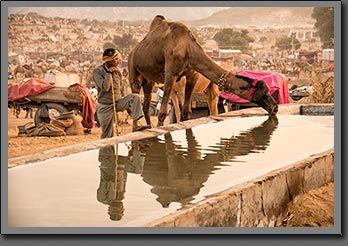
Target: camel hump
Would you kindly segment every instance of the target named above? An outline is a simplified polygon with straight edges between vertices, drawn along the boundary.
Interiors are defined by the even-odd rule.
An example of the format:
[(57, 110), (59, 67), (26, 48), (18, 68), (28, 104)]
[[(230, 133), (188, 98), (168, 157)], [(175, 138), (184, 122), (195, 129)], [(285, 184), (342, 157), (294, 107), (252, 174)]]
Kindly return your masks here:
[[(152, 21), (150, 25), (150, 30), (148, 31), (153, 31), (156, 29), (155, 33), (156, 32), (160, 33), (165, 36), (169, 34), (170, 36), (174, 33), (179, 36), (184, 37), (187, 33), (193, 41), (197, 41), (196, 40), (194, 36), (188, 27), (184, 24), (180, 22), (168, 22), (166, 18), (161, 15), (156, 15), (154, 19)], [(162, 26), (161, 27), (163, 28), (157, 30), (158, 27)]]
[(165, 17), (161, 15), (156, 15), (155, 19), (156, 18), (159, 18), (163, 20), (165, 20)]
[(184, 37), (184, 36), (189, 37), (192, 41), (196, 42), (196, 39), (190, 29), (184, 24), (180, 22), (169, 22), (169, 26), (170, 30), (171, 33), (175, 33), (175, 36), (179, 36)]
[(157, 15), (152, 21), (150, 25), (150, 31), (154, 30), (157, 26), (161, 24), (165, 21), (166, 21), (165, 17), (164, 17), (161, 15)]

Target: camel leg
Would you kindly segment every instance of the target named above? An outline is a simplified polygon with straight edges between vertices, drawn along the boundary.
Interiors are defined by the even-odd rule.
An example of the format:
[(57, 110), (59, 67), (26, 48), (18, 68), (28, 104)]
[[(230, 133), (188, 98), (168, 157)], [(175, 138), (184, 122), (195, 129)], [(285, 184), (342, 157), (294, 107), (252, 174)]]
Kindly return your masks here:
[(157, 126), (163, 126), (163, 124), (167, 115), (167, 107), (172, 88), (174, 81), (176, 81), (177, 77), (178, 76), (174, 76), (170, 73), (169, 73), (165, 75), (164, 91), (161, 106), (158, 115), (158, 121)]
[(186, 77), (185, 94), (185, 98), (183, 108), (183, 120), (185, 121), (190, 119), (191, 117), (192, 112), (191, 107), (191, 97), (193, 89), (195, 85), (195, 75), (193, 76), (188, 76)]
[(132, 93), (135, 93), (140, 94), (141, 88), (143, 88), (144, 94), (144, 101), (143, 110), (146, 122), (149, 125), (151, 125), (150, 114), (150, 110), (151, 94), (153, 83), (149, 81), (148, 81), (142, 76), (140, 74), (129, 62), (129, 71), (128, 75), (129, 77), (129, 81)]
[(208, 85), (205, 95), (206, 93), (206, 96), (208, 104), (210, 115), (217, 115), (218, 113), (218, 106), (219, 94), (219, 90), (217, 85), (213, 83), (210, 83), (209, 86)]
[(175, 105), (175, 110), (177, 122), (181, 122), (182, 120), (182, 116), (181, 107), (178, 105), (183, 105), (184, 103), (185, 92), (186, 78), (185, 76), (181, 76), (180, 81), (174, 83), (172, 91), (175, 90), (176, 94), (175, 94), (177, 101)]
[(143, 109), (146, 122), (149, 125), (151, 125), (150, 112), (151, 97), (151, 93), (153, 88), (153, 85), (154, 83), (143, 78), (143, 86), (144, 98), (144, 102)]
[(171, 97), (173, 104), (173, 105), (175, 112), (176, 121), (177, 123), (181, 121), (181, 111), (179, 105), (178, 95), (174, 92), (171, 93)]
[(128, 79), (129, 83), (132, 93), (136, 93), (140, 94), (143, 82), (143, 77), (137, 70), (134, 66), (133, 61), (133, 51), (129, 54), (128, 63)]

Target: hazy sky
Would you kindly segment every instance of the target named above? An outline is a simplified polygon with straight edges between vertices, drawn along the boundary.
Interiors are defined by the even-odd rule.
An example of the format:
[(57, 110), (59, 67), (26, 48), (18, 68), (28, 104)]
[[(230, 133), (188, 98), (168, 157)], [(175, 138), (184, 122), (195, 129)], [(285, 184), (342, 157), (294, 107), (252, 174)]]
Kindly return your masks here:
[(31, 12), (36, 12), (45, 16), (58, 16), (64, 18), (71, 18), (107, 20), (113, 21), (120, 20), (143, 20), (152, 19), (155, 15), (160, 14), (164, 15), (167, 19), (174, 20), (194, 20), (204, 18), (209, 16), (215, 12), (228, 8), (226, 7), (13, 7), (9, 9), (9, 14), (14, 13), (25, 14)]

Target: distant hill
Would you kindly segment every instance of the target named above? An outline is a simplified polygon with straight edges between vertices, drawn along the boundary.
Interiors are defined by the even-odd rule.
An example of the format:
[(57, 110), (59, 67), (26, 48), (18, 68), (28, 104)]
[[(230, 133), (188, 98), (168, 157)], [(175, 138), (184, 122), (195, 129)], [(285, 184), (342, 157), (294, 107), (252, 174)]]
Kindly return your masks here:
[(261, 27), (304, 26), (308, 27), (313, 25), (315, 21), (311, 16), (313, 7), (291, 7), (287, 8), (283, 7), (234, 7), (230, 8), (222, 7), (181, 7), (158, 7), (154, 8), (150, 7), (113, 7), (109, 8), (101, 7), (81, 7), (77, 8), (69, 7), (14, 7), (9, 9), (9, 13), (26, 14), (30, 12), (34, 12), (47, 17), (55, 17), (85, 19), (89, 19), (116, 21), (122, 20), (131, 21), (137, 21), (142, 20), (149, 23), (157, 14), (161, 14), (171, 21), (182, 21), (191, 26), (197, 27), (207, 25), (216, 25), (222, 27), (233, 25), (237, 25), (242, 27), (255, 26)]
[(204, 18), (209, 16), (215, 12), (227, 7), (209, 7), (204, 8), (170, 7), (14, 7), (9, 9), (9, 13), (18, 14), (26, 14), (30, 12), (35, 12), (41, 15), (48, 17), (74, 18), (81, 19), (95, 19), (101, 21), (105, 20), (112, 21), (126, 20), (127, 21), (137, 21), (141, 20), (148, 21), (152, 20), (158, 14), (165, 16), (169, 20), (179, 21), (195, 20)]
[(208, 17), (199, 20), (191, 21), (187, 24), (194, 26), (214, 25), (223, 26), (236, 25), (244, 27), (250, 26), (267, 27), (271, 27), (294, 26), (299, 27), (303, 26), (306, 27), (314, 25), (315, 20), (311, 16), (314, 7), (291, 7), (287, 8), (281, 7), (232, 7), (234, 8), (225, 9), (217, 12)]

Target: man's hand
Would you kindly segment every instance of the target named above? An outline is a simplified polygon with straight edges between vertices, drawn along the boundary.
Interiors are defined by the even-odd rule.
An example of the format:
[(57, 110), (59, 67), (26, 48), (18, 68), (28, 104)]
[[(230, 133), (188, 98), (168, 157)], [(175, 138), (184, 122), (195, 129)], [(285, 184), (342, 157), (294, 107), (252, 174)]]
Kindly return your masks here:
[(108, 69), (110, 72), (114, 72), (118, 70), (118, 68), (114, 66), (110, 66), (112, 67), (108, 67)]

